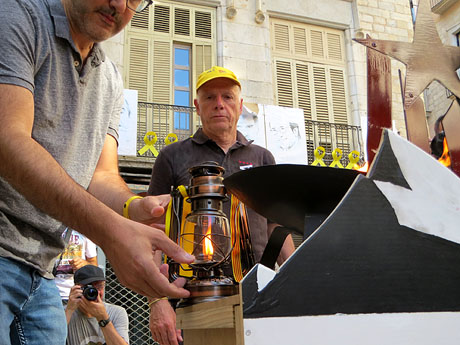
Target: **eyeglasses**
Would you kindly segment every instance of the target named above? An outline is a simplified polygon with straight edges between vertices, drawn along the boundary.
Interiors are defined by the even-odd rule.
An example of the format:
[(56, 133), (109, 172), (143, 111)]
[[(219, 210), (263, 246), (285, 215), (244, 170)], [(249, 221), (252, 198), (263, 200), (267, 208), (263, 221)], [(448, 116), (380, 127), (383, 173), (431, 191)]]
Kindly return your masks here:
[(127, 0), (126, 3), (127, 8), (138, 13), (142, 12), (144, 10), (153, 3), (153, 0)]

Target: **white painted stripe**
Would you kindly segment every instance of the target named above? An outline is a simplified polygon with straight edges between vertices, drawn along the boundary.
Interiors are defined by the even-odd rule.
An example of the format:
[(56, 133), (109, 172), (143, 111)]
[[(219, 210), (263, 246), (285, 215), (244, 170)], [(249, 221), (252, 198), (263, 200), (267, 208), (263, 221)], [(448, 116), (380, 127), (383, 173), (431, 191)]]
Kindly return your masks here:
[(326, 316), (311, 316), (276, 318), (244, 319), (244, 345), (278, 344), (287, 345), (456, 345), (460, 344), (460, 312), (447, 312), (445, 313), (403, 313), (381, 314), (367, 314), (347, 315), (341, 314)]

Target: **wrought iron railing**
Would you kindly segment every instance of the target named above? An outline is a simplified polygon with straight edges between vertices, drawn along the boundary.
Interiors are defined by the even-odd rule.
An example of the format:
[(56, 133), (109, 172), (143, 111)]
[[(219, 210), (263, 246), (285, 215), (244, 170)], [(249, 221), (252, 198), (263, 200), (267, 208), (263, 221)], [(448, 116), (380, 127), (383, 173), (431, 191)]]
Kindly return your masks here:
[[(199, 117), (196, 116), (196, 109), (193, 107), (185, 107), (163, 104), (140, 102), (138, 104), (138, 133), (137, 144), (138, 156), (154, 158), (154, 153), (149, 149), (141, 155), (139, 152), (146, 144), (145, 139), (145, 135), (150, 132), (155, 133), (156, 139), (154, 146), (158, 152), (168, 144), (167, 138), (171, 141), (171, 133), (175, 134), (178, 140), (182, 140), (191, 136), (200, 125)], [(357, 151), (360, 155), (360, 161), (363, 162), (364, 152), (361, 130), (360, 126), (306, 120), (305, 122), (307, 149), (307, 160), (309, 165), (315, 160), (314, 151), (318, 146), (324, 147), (326, 154), (323, 160), (326, 164), (330, 164), (333, 160), (332, 155), (333, 150), (338, 148), (342, 150), (343, 154), (341, 163), (347, 165), (348, 159), (348, 155), (353, 151)], [(153, 134), (146, 139), (153, 140)]]
[[(164, 104), (140, 102), (138, 104), (138, 124), (137, 151), (141, 150), (145, 145), (145, 134), (154, 132), (156, 136), (155, 148), (159, 151), (167, 144), (167, 138), (171, 141), (173, 137), (167, 135), (174, 133), (179, 141), (190, 137), (199, 126), (199, 122), (195, 116), (196, 112), (195, 107), (187, 107)], [(153, 152), (149, 150), (141, 155), (144, 157), (154, 157)], [(153, 140), (152, 135), (147, 139)]]
[(333, 162), (332, 152), (336, 149), (340, 149), (342, 152), (341, 164), (345, 166), (349, 163), (348, 155), (353, 151), (359, 152), (360, 163), (364, 163), (364, 146), (362, 138), (361, 126), (353, 126), (351, 125), (305, 120), (307, 148), (307, 158), (308, 164), (312, 164), (315, 159), (314, 152), (315, 149), (320, 146), (324, 148), (326, 153), (323, 159), (324, 163), (329, 164)]

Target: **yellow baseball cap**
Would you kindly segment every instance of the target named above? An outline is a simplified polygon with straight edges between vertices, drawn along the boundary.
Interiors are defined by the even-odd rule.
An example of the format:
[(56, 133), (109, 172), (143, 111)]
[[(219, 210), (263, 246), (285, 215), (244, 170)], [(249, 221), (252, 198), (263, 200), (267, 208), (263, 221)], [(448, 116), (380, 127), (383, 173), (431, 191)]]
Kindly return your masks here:
[(198, 78), (196, 86), (196, 90), (198, 90), (202, 85), (211, 80), (218, 78), (227, 78), (233, 80), (241, 89), (241, 85), (236, 76), (232, 71), (223, 67), (217, 66), (213, 66), (213, 67), (201, 73)]

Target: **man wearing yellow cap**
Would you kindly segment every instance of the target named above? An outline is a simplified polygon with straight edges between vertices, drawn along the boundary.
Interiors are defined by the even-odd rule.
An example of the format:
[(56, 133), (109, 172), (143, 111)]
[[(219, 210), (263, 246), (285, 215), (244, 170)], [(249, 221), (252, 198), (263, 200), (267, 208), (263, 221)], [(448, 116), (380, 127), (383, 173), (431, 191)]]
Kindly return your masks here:
[[(207, 161), (214, 161), (225, 168), (225, 177), (243, 169), (260, 166), (276, 164), (273, 155), (267, 150), (248, 141), (237, 129), (237, 123), (243, 107), (243, 100), (241, 96), (241, 85), (234, 73), (226, 68), (215, 66), (199, 75), (196, 87), (198, 96), (194, 101), (197, 112), (201, 119), (202, 127), (196, 131), (193, 137), (167, 146), (162, 150), (157, 158), (154, 166), (148, 194), (157, 195), (169, 193), (172, 185), (175, 188), (181, 185), (188, 185), (190, 179), (189, 168)], [(175, 324), (175, 313), (167, 300), (159, 300), (151, 305), (150, 326), (154, 339), (162, 345), (177, 345), (182, 339), (180, 333)], [(260, 261), (263, 251), (268, 240), (268, 233), (275, 227), (266, 219), (248, 208), (248, 216), (252, 245), (256, 262)], [(279, 262), (284, 261), (294, 250), (294, 245), (290, 236), (286, 241), (280, 256)], [(224, 202), (223, 211), (229, 216), (230, 212), (229, 202)]]

